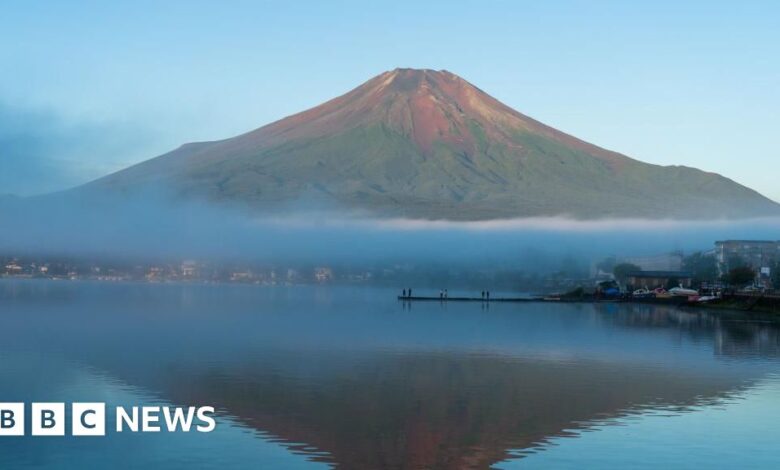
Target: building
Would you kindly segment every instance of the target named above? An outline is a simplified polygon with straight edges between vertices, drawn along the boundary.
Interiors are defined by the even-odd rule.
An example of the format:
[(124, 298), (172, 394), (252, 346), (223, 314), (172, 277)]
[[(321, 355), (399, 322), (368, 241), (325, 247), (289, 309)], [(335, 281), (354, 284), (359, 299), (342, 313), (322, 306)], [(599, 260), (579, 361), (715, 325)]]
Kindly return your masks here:
[(7, 274), (12, 275), (18, 275), (22, 273), (23, 271), (23, 267), (15, 262), (11, 262), (5, 265), (5, 269)]
[(646, 288), (651, 290), (659, 287), (666, 288), (670, 286), (676, 287), (679, 286), (690, 288), (692, 284), (693, 273), (684, 271), (636, 271), (628, 274), (627, 279), (627, 284), (631, 286), (635, 289)]
[(648, 256), (623, 257), (617, 259), (617, 264), (633, 264), (640, 267), (644, 271), (678, 271), (682, 270), (683, 262), (683, 253), (678, 251), (676, 252), (666, 253), (658, 255)]
[(230, 277), (230, 282), (252, 282), (255, 277), (251, 270), (244, 270), (238, 271), (231, 272)]
[(145, 277), (147, 281), (158, 281), (163, 280), (164, 276), (164, 268), (156, 266), (151, 266), (146, 273)]
[(197, 262), (190, 260), (186, 260), (182, 262), (180, 268), (181, 274), (183, 278), (193, 278), (197, 277), (198, 272), (197, 267)]
[(727, 240), (715, 242), (715, 253), (721, 274), (724, 274), (736, 267), (743, 266), (748, 266), (758, 273), (769, 273), (771, 270), (780, 259), (780, 241), (742, 240)]
[(288, 268), (286, 274), (286, 282), (291, 283), (296, 283), (301, 281), (302, 277), (300, 273), (296, 270), (291, 268)]
[(316, 267), (314, 270), (314, 277), (316, 281), (320, 283), (324, 282), (328, 282), (333, 280), (333, 272), (331, 268), (325, 267)]

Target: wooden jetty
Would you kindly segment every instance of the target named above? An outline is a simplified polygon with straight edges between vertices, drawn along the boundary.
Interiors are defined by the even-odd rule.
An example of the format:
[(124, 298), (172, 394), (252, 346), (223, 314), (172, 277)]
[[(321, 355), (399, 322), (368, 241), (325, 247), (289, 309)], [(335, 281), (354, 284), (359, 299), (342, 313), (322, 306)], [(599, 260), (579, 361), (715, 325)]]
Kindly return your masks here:
[(451, 296), (447, 297), (433, 296), (404, 296), (400, 295), (396, 298), (401, 301), (429, 301), (452, 302), (525, 302), (538, 302), (547, 301), (553, 299), (546, 299), (542, 297), (491, 297), (487, 298), (477, 297), (457, 297)]
[(631, 298), (627, 297), (599, 298), (589, 296), (577, 298), (570, 298), (558, 296), (510, 297), (492, 297), (488, 298), (476, 297), (452, 296), (448, 297), (432, 296), (408, 296), (398, 295), (397, 300), (405, 302), (445, 302), (518, 303), (545, 302), (576, 303), (623, 303), (646, 304), (671, 305), (679, 306), (693, 303), (686, 297), (652, 298)]
[(492, 297), (488, 298), (456, 296), (452, 297), (428, 296), (397, 296), (398, 301), (407, 302), (439, 302), (443, 304), (450, 302), (495, 303), (527, 303), (538, 302), (587, 303), (593, 304), (610, 303), (645, 304), (652, 304), (679, 307), (683, 306), (703, 308), (767, 312), (776, 314), (780, 312), (780, 295), (754, 294), (730, 294), (714, 300), (705, 302), (697, 302), (686, 297), (636, 298), (628, 297), (606, 298), (598, 298), (590, 296), (575, 298), (555, 296), (515, 297)]

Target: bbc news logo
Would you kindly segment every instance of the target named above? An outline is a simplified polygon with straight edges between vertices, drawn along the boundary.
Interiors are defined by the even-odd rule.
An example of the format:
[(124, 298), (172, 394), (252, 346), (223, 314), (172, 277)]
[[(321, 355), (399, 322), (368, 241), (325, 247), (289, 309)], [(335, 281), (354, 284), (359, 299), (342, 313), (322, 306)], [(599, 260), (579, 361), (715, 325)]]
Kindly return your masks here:
[[(135, 406), (128, 408), (117, 406), (115, 410), (115, 425), (113, 429), (117, 432), (189, 432), (193, 430), (203, 433), (212, 432), (216, 426), (213, 406), (195, 407)], [(107, 427), (106, 403), (71, 403), (70, 408), (70, 434), (74, 436), (105, 436)], [(66, 432), (66, 403), (31, 403), (30, 408), (30, 430), (32, 436), (64, 436)], [(0, 436), (25, 436), (26, 410), (25, 403), (0, 403)]]

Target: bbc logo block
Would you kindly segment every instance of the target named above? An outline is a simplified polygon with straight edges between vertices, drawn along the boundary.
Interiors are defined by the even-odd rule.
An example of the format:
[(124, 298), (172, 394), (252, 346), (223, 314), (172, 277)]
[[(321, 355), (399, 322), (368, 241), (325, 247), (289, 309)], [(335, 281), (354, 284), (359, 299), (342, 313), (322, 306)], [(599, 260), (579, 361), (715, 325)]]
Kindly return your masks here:
[[(70, 404), (70, 415), (66, 411), (67, 404), (63, 403), (41, 402), (31, 403), (28, 410), (25, 403), (0, 402), (0, 436), (24, 436), (28, 421), (31, 436), (65, 436), (68, 431), (73, 436), (106, 436), (106, 403), (76, 402)], [(215, 410), (213, 406), (194, 407), (136, 406), (129, 408), (119, 406), (113, 411), (116, 419), (115, 432), (147, 433), (168, 432), (189, 432), (193, 430), (202, 433), (211, 433), (216, 427)]]
[(35, 436), (65, 436), (65, 403), (32, 403), (31, 408), (31, 433)]
[(105, 436), (105, 403), (72, 403), (72, 435), (77, 436)]
[(25, 407), (24, 403), (0, 403), (0, 436), (23, 436), (25, 432)]
[[(31, 403), (29, 416), (31, 436), (64, 436), (66, 432), (66, 408), (64, 403)], [(70, 429), (73, 436), (105, 436), (106, 422), (106, 412), (104, 403), (71, 403), (71, 425)], [(24, 436), (26, 416), (24, 403), (0, 403), (0, 436)]]

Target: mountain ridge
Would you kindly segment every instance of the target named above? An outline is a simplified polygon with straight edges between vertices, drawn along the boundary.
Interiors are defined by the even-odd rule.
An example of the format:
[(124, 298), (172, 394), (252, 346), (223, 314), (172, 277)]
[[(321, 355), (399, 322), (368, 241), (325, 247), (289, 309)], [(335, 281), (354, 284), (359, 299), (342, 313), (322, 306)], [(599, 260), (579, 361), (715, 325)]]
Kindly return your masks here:
[(205, 197), (212, 200), (239, 202), (261, 210), (272, 210), (302, 198), (322, 199), (347, 209), (358, 209), (381, 217), (394, 216), (434, 219), (472, 220), (562, 215), (586, 219), (610, 217), (656, 218), (735, 218), (780, 214), (780, 206), (754, 191), (720, 175), (684, 166), (655, 166), (603, 148), (557, 130), (511, 108), (451, 72), (426, 69), (397, 69), (380, 74), (346, 93), (319, 105), (229, 139), (186, 144), (168, 153), (87, 184), (84, 188), (129, 191), (159, 183), (174, 190), (180, 197)]

